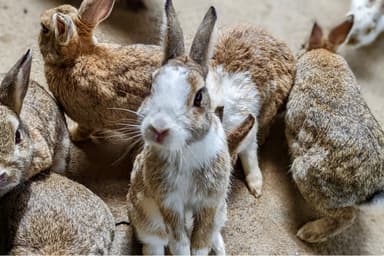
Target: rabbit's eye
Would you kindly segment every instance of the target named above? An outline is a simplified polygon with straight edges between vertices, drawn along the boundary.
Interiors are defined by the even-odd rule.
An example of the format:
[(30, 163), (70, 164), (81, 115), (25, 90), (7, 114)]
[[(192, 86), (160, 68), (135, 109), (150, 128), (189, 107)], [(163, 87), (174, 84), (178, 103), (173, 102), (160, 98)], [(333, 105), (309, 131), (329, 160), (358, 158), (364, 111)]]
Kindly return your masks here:
[(15, 134), (15, 144), (19, 144), (21, 141), (21, 133), (19, 129), (18, 129)]
[(49, 30), (42, 22), (41, 25), (41, 29), (44, 34), (46, 34), (50, 31)]
[(194, 101), (194, 106), (197, 107), (201, 107), (201, 105), (203, 97), (203, 93), (205, 88), (203, 88), (199, 90), (196, 94)]

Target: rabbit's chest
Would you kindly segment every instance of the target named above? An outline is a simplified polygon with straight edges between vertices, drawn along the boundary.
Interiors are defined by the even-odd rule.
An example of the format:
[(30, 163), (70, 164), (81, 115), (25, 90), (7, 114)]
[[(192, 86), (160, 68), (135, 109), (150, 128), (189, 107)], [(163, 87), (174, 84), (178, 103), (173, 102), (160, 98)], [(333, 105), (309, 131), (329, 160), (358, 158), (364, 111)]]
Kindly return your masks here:
[(165, 200), (171, 208), (180, 208), (178, 207), (186, 208), (191, 210), (202, 207), (208, 206), (213, 204), (216, 199), (215, 194), (216, 196), (215, 188), (219, 182), (214, 180), (209, 174), (204, 175), (200, 172), (195, 170), (195, 171), (184, 172), (169, 176), (166, 182), (167, 182), (170, 189), (167, 192), (165, 196)]

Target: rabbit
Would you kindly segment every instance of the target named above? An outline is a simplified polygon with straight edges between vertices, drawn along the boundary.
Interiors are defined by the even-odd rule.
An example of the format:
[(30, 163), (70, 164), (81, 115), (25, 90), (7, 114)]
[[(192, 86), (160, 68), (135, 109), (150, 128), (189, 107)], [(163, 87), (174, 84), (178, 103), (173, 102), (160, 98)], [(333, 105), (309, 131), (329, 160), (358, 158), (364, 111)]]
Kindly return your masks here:
[(11, 69), (5, 76), (0, 85), (0, 191), (1, 218), (0, 223), (0, 254), (86, 254), (107, 253), (112, 241), (115, 226), (113, 217), (104, 202), (83, 186), (51, 171), (62, 171), (67, 168), (70, 140), (64, 116), (53, 97), (39, 85), (35, 82), (29, 80), (32, 56), (29, 50)]
[(347, 16), (352, 15), (354, 16), (354, 24), (351, 30), (347, 40), (347, 44), (356, 47), (356, 48), (366, 46), (374, 42), (377, 38), (384, 30), (384, 4), (383, 0), (352, 0), (350, 9)]
[(258, 158), (258, 147), (263, 144), (269, 132), (269, 128), (277, 115), (284, 107), (293, 82), (295, 62), (295, 58), (286, 44), (277, 40), (266, 32), (252, 25), (240, 25), (224, 29), (219, 33), (213, 55), (209, 65), (209, 70), (207, 78), (207, 87), (212, 97), (212, 105), (217, 106), (224, 106), (223, 125), (226, 130), (232, 130), (251, 113), (257, 120), (253, 129), (238, 149), (238, 153), (244, 170), (247, 184), (252, 195), (259, 197), (262, 192), (262, 174), (260, 170)]
[(116, 131), (121, 127), (121, 123), (137, 119), (136, 112), (144, 97), (150, 92), (151, 76), (152, 72), (160, 66), (162, 52), (159, 46), (137, 44), (125, 46), (98, 43), (94, 35), (94, 30), (98, 24), (107, 18), (111, 12), (114, 4), (114, 0), (84, 0), (78, 10), (70, 5), (64, 5), (44, 11), (41, 16), (41, 29), (39, 37), (39, 47), (43, 57), (45, 74), (49, 89), (70, 118), (77, 122), (78, 127), (71, 131), (71, 138), (74, 142), (87, 140), (93, 134), (101, 135), (105, 131)]
[(337, 48), (345, 41), (353, 24), (353, 15), (345, 21), (331, 30), (328, 37), (324, 37), (321, 27), (315, 22), (306, 50), (298, 59), (295, 81), (288, 100), (285, 119), (286, 127), (286, 135), (292, 160), (290, 171), (296, 184), (304, 199), (314, 206), (324, 217), (307, 223), (298, 230), (297, 235), (301, 240), (311, 243), (322, 242), (342, 232), (354, 223), (356, 216), (356, 208), (365, 203), (376, 194), (384, 190), (384, 132), (370, 110), (362, 96), (360, 89), (355, 77), (344, 58), (336, 53)]
[(42, 170), (50, 168), (56, 172), (64, 172), (66, 168), (66, 159), (69, 153), (70, 142), (66, 123), (62, 112), (57, 105), (56, 101), (49, 95), (47, 91), (34, 81), (29, 82), (32, 56), (29, 50), (12, 68), (4, 77), (1, 83), (0, 90), (0, 176), (0, 197), (1, 197), (20, 183), (32, 177)]
[(56, 173), (46, 171), (36, 175), (29, 180), (21, 184), (0, 199), (2, 214), (5, 218), (0, 221), (0, 226), (6, 224), (5, 231), (0, 236), (5, 235), (6, 246), (0, 254), (23, 255), (59, 255), (110, 254), (115, 231), (115, 222), (110, 210), (100, 198), (82, 185)]
[[(208, 10), (194, 38), (189, 56), (185, 55), (183, 34), (171, 0), (167, 0), (165, 6), (165, 19), (163, 33), (164, 58), (162, 67), (154, 72), (151, 93), (144, 101), (139, 109), (140, 119), (140, 129), (144, 142), (144, 149), (136, 158), (131, 176), (131, 185), (127, 196), (129, 217), (138, 238), (143, 244), (143, 254), (164, 254), (164, 247), (168, 247), (173, 255), (208, 255), (211, 248), (219, 255), (225, 255), (225, 245), (220, 231), (225, 223), (227, 210), (226, 201), (232, 167), (230, 153), (226, 139), (226, 135), (219, 118), (212, 107), (205, 81), (208, 69), (208, 62), (213, 48), (211, 37), (217, 17), (213, 6)], [(249, 116), (242, 124), (239, 129), (229, 133), (228, 139), (232, 150), (238, 149), (236, 139), (245, 137), (254, 124), (253, 116)]]

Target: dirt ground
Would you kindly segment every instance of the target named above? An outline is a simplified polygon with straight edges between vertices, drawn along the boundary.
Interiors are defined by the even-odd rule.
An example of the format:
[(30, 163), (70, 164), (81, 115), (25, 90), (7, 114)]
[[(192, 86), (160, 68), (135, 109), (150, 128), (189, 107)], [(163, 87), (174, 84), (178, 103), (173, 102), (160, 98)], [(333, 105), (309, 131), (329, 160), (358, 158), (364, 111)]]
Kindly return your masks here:
[[(263, 196), (256, 200), (248, 192), (240, 174), (233, 180), (233, 186), (229, 202), (229, 215), (224, 234), (228, 254), (384, 254), (384, 212), (376, 209), (369, 209), (359, 212), (357, 223), (345, 232), (330, 241), (314, 246), (303, 243), (295, 237), (296, 229), (317, 215), (303, 200), (296, 189), (288, 173), (289, 161), (281, 123), (278, 123), (271, 133), (270, 139), (261, 151), (261, 166), (264, 177), (264, 185)], [(186, 37), (188, 46), (205, 12), (210, 5), (214, 5), (218, 12), (218, 28), (245, 22), (256, 24), (271, 32), (274, 36), (287, 42), (296, 53), (309, 34), (314, 19), (327, 28), (343, 20), (348, 9), (350, 0), (238, 0), (234, 1), (226, 0), (173, 0)], [(37, 38), (40, 27), (39, 15), (44, 10), (67, 2), (77, 6), (81, 1), (48, 0), (0, 0), (0, 72), (6, 72), (23, 53), (29, 48), (33, 49), (34, 57), (31, 78), (46, 86), (43, 72), (43, 65), (37, 44)], [(117, 222), (126, 221), (125, 198), (128, 188), (129, 169), (125, 161), (118, 164), (111, 164), (121, 150), (111, 146), (85, 145), (86, 150), (94, 160), (91, 166), (84, 167), (86, 175), (80, 180), (104, 199), (111, 208)], [(162, 0), (146, 0), (147, 9), (136, 13), (128, 10), (121, 3), (116, 7), (111, 16), (97, 31), (99, 41), (123, 44), (138, 43), (158, 43), (160, 22), (162, 15)], [(358, 50), (347, 48), (341, 50), (356, 75), (365, 98), (380, 123), (384, 125), (384, 54), (384, 41), (381, 37), (373, 46)], [(112, 254), (131, 254), (137, 252), (137, 245), (132, 239), (131, 227), (125, 224), (117, 226), (118, 231)]]

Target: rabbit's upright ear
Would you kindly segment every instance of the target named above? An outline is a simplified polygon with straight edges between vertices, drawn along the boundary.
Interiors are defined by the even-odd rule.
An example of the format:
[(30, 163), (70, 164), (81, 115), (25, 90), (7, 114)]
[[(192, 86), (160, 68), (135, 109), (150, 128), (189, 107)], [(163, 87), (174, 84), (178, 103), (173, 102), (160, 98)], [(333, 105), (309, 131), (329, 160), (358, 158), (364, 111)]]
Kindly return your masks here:
[(251, 115), (249, 115), (238, 127), (231, 131), (227, 134), (227, 140), (230, 153), (233, 158), (236, 154), (236, 151), (243, 141), (247, 136), (254, 126), (255, 122), (255, 118)]
[(53, 15), (53, 22), (55, 30), (55, 36), (57, 41), (62, 45), (67, 45), (70, 41), (72, 38), (74, 30), (74, 25), (71, 18), (68, 16), (64, 14), (58, 12)]
[(167, 63), (171, 59), (184, 55), (185, 51), (184, 44), (184, 40), (183, 33), (174, 8), (173, 5), (172, 0), (166, 0), (165, 5), (165, 14), (163, 22), (162, 41), (163, 48), (164, 50), (163, 65)]
[(308, 50), (316, 49), (324, 47), (323, 46), (323, 33), (322, 29), (318, 24), (316, 21), (313, 26), (309, 40), (308, 46)]
[(112, 11), (115, 1), (116, 0), (84, 0), (81, 5), (79, 9), (79, 15), (82, 21), (84, 21), (89, 24), (95, 26), (105, 20), (109, 16)]
[(32, 55), (29, 49), (26, 54), (14, 65), (6, 75), (1, 83), (0, 88), (0, 102), (8, 107), (14, 111), (19, 116), (22, 107), (23, 101), (27, 91), (28, 87), (31, 67)]
[(208, 60), (212, 57), (214, 46), (213, 37), (215, 25), (217, 18), (216, 11), (214, 7), (210, 7), (198, 29), (193, 41), (190, 53), (190, 57), (196, 62), (202, 66), (205, 72), (209, 71), (208, 70)]
[(348, 36), (351, 29), (352, 29), (354, 22), (354, 17), (355, 16), (352, 15), (348, 16), (347, 20), (342, 23), (334, 28), (335, 29), (332, 29), (328, 37), (329, 42), (334, 46), (336, 47), (344, 43)]

